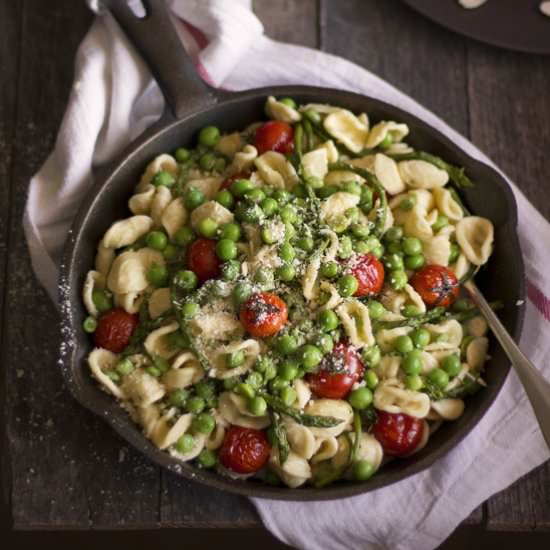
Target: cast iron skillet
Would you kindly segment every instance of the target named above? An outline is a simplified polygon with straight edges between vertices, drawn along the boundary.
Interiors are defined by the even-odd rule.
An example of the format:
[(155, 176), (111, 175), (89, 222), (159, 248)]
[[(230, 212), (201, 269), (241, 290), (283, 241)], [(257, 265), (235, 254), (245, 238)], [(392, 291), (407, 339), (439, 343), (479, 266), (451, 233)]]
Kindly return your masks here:
[(524, 312), (514, 304), (524, 298), (523, 267), (516, 231), (516, 207), (512, 193), (504, 179), (491, 168), (473, 159), (436, 130), (414, 116), (386, 103), (364, 96), (339, 90), (302, 86), (264, 88), (235, 93), (213, 90), (203, 83), (183, 49), (162, 0), (150, 1), (145, 19), (137, 19), (122, 0), (104, 0), (132, 43), (142, 54), (163, 90), (169, 109), (155, 127), (133, 144), (111, 165), (97, 175), (96, 182), (76, 216), (67, 241), (61, 272), (61, 297), (63, 317), (62, 371), (69, 389), (82, 405), (104, 419), (125, 439), (154, 462), (183, 476), (217, 488), (250, 496), (292, 500), (320, 500), (346, 497), (383, 487), (419, 472), (443, 456), (471, 431), (496, 398), (509, 370), (509, 364), (502, 350), (495, 345), (486, 372), (488, 387), (469, 400), (464, 414), (460, 420), (445, 425), (433, 435), (425, 449), (408, 459), (390, 462), (367, 483), (341, 482), (320, 490), (308, 487), (293, 490), (269, 486), (253, 480), (243, 481), (233, 480), (179, 461), (154, 447), (113, 398), (102, 391), (91, 377), (85, 359), (92, 347), (91, 339), (80, 329), (86, 313), (82, 303), (81, 291), (86, 272), (93, 266), (97, 243), (113, 221), (128, 216), (127, 201), (146, 164), (158, 154), (194, 144), (199, 129), (212, 123), (225, 131), (241, 129), (250, 123), (264, 118), (264, 102), (268, 95), (293, 97), (298, 103), (319, 102), (344, 106), (356, 112), (367, 112), (373, 121), (385, 119), (405, 122), (411, 129), (410, 143), (464, 167), (477, 186), (463, 191), (463, 197), (475, 213), (491, 218), (496, 228), (495, 249), (490, 263), (478, 277), (479, 284), (489, 300), (501, 299), (506, 304), (500, 318), (508, 329), (518, 340)]

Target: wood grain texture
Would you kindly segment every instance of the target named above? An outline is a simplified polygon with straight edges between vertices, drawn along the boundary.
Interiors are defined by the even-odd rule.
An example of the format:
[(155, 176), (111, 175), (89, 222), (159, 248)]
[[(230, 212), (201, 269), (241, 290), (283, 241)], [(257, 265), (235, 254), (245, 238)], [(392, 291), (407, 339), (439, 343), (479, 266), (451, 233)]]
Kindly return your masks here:
[[(550, 220), (550, 188), (548, 181), (550, 170), (549, 146), (550, 142), (550, 58), (509, 52), (505, 54), (493, 48), (472, 44), (468, 49), (469, 88), (471, 131), (472, 140), (494, 160), (511, 178), (546, 218)], [(488, 528), (501, 530), (520, 529), (550, 529), (550, 463), (547, 463), (488, 501)]]

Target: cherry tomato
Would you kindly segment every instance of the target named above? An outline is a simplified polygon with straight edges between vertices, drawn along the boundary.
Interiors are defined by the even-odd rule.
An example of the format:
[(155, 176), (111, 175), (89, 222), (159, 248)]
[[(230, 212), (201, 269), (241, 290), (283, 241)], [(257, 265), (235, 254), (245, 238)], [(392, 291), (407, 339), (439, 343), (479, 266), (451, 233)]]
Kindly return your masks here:
[(358, 289), (353, 296), (359, 297), (372, 296), (381, 292), (384, 282), (385, 274), (383, 264), (372, 254), (357, 255), (350, 266), (351, 273), (355, 276), (359, 284)]
[(221, 263), (216, 253), (216, 241), (204, 238), (198, 238), (190, 244), (187, 256), (187, 265), (197, 276), (201, 284), (210, 279), (218, 278), (221, 273)]
[(104, 348), (114, 353), (119, 353), (123, 351), (129, 343), (131, 336), (139, 323), (139, 319), (137, 315), (128, 313), (123, 308), (116, 308), (110, 310), (100, 317), (97, 328), (94, 334), (94, 340), (97, 347)]
[(288, 309), (286, 303), (276, 295), (271, 293), (259, 293), (253, 295), (245, 301), (240, 310), (240, 320), (247, 332), (255, 337), (268, 337), (277, 333), (285, 324), (288, 318)]
[(432, 264), (424, 267), (415, 273), (409, 282), (420, 295), (425, 303), (429, 307), (434, 307), (439, 306), (444, 307), (448, 307), (455, 301), (459, 294), (459, 284), (457, 278), (452, 270), (440, 265)]
[(254, 144), (259, 153), (263, 153), (270, 150), (285, 154), (292, 152), (293, 148), (294, 130), (290, 125), (284, 122), (273, 120), (262, 124), (256, 131)]
[(390, 413), (383, 411), (377, 411), (378, 418), (376, 423), (373, 428), (373, 435), (381, 444), (385, 453), (389, 455), (398, 456), (403, 456), (412, 452), (420, 443), (422, 439), (424, 427), (424, 423), (422, 419), (416, 418), (403, 413)]
[(219, 188), (218, 191), (229, 189), (233, 183), (235, 181), (239, 179), (247, 179), (250, 177), (251, 173), (248, 171), (244, 172), (240, 172), (231, 176), (227, 178), (221, 183)]
[(364, 370), (364, 366), (356, 350), (349, 344), (345, 342), (339, 342), (334, 347), (331, 353), (324, 357), (320, 365), (319, 369), (312, 373), (307, 374), (306, 377), (312, 391), (319, 397), (334, 399), (341, 399), (346, 397), (349, 393), (354, 383), (358, 381), (363, 375)]
[(226, 468), (240, 474), (248, 474), (256, 472), (263, 467), (269, 458), (271, 448), (264, 431), (232, 425), (226, 433), (219, 452), (219, 461)]

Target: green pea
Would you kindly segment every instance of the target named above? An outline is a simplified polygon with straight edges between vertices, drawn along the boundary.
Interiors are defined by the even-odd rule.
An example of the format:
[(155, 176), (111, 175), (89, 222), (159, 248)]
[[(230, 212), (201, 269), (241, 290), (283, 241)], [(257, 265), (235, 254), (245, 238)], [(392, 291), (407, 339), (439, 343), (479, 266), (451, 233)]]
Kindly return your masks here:
[(329, 278), (333, 278), (337, 276), (339, 271), (339, 264), (333, 261), (326, 262), (321, 265), (320, 272), (323, 277)]
[(285, 234), (284, 238), (286, 242), (289, 242), (296, 234), (296, 230), (293, 225), (289, 223), (285, 223)]
[(404, 268), (411, 270), (417, 270), (424, 266), (425, 262), (425, 258), (423, 254), (416, 254), (418, 255), (406, 256), (404, 260)]
[(343, 182), (342, 191), (356, 195), (360, 196), (361, 195), (362, 187), (358, 182), (352, 181)]
[(399, 204), (399, 208), (403, 211), (409, 211), (413, 209), (416, 204), (417, 200), (416, 195), (412, 194), (404, 198)]
[(276, 213), (279, 207), (277, 201), (271, 197), (267, 197), (261, 201), (260, 206), (267, 217), (270, 217)]
[(428, 330), (422, 328), (418, 328), (411, 334), (411, 338), (415, 347), (419, 349), (422, 349), (430, 343), (431, 336)]
[(164, 250), (168, 243), (168, 239), (165, 233), (161, 231), (152, 231), (147, 234), (146, 239), (146, 245), (151, 248), (160, 251)]
[(115, 367), (116, 371), (120, 374), (123, 375), (127, 375), (134, 371), (135, 368), (132, 362), (127, 358), (125, 358), (120, 361), (119, 361)]
[(278, 102), (289, 107), (293, 109), (295, 109), (297, 108), (297, 104), (296, 103), (292, 98), (286, 97), (278, 100)]
[(393, 143), (393, 139), (392, 135), (388, 132), (384, 138), (377, 146), (381, 149), (385, 149), (389, 148), (392, 144)]
[(199, 454), (197, 458), (198, 463), (200, 467), (207, 469), (211, 469), (216, 465), (217, 461), (217, 457), (215, 452), (211, 450), (207, 449), (203, 449)]
[(345, 217), (348, 223), (348, 225), (356, 223), (359, 218), (360, 210), (360, 209), (356, 207), (348, 208), (345, 212)]
[(281, 208), (279, 214), (283, 222), (294, 224), (298, 221), (298, 216), (295, 208), (291, 204), (287, 204)]
[(384, 235), (384, 238), (388, 243), (395, 242), (399, 241), (403, 236), (403, 231), (402, 227), (398, 226), (394, 226), (389, 228)]
[(218, 128), (214, 126), (208, 126), (201, 129), (198, 139), (199, 143), (207, 147), (214, 147), (218, 142), (220, 138), (220, 132)]
[(311, 123), (315, 125), (319, 125), (321, 122), (321, 117), (319, 113), (315, 110), (312, 108), (308, 108), (304, 113), (304, 117), (311, 122)]
[(156, 173), (152, 180), (152, 184), (157, 187), (159, 186), (172, 187), (175, 183), (175, 177), (171, 173), (162, 170)]
[(223, 380), (223, 385), (225, 390), (230, 391), (234, 390), (238, 384), (240, 380), (239, 377), (234, 376), (236, 377), (227, 378)]
[(220, 234), (220, 239), (223, 240), (225, 239), (236, 242), (241, 238), (241, 229), (239, 225), (235, 223), (227, 223), (222, 226)]
[(100, 290), (96, 289), (98, 290), (93, 290), (92, 295), (92, 299), (93, 303), (99, 312), (103, 313), (109, 310), (113, 307), (111, 298), (107, 294), (104, 290)]
[(177, 407), (183, 407), (186, 401), (189, 397), (189, 391), (185, 389), (182, 388), (171, 391), (168, 398), (170, 405)]
[(367, 212), (371, 210), (373, 205), (373, 192), (370, 188), (366, 186), (362, 186), (360, 200), (359, 204), (362, 210)]
[(365, 371), (364, 379), (368, 388), (372, 390), (376, 388), (379, 382), (379, 379), (377, 375), (373, 370), (369, 369)]
[(222, 265), (222, 276), (224, 280), (228, 281), (232, 281), (236, 279), (239, 275), (241, 271), (241, 265), (238, 261), (234, 260), (229, 260)]
[(339, 257), (345, 259), (350, 257), (353, 253), (353, 245), (351, 240), (349, 236), (344, 236), (340, 238), (340, 244), (338, 253)]
[(265, 374), (269, 367), (274, 365), (273, 360), (273, 359), (267, 356), (262, 356), (258, 357), (253, 367), (255, 371), (261, 373), (261, 374)]
[(265, 227), (261, 229), (260, 234), (262, 241), (266, 244), (272, 244), (276, 242), (276, 239), (271, 229), (267, 227)]
[(303, 237), (299, 239), (298, 239), (297, 243), (296, 243), (299, 248), (307, 252), (311, 252), (314, 248), (314, 240), (310, 237)]
[(280, 397), (284, 403), (285, 405), (289, 406), (293, 405), (296, 400), (297, 396), (296, 392), (292, 387), (288, 386), (282, 389), (280, 393)]
[(221, 173), (225, 170), (226, 164), (226, 160), (222, 157), (220, 157), (216, 159), (216, 160), (213, 167), (214, 171)]
[(145, 371), (151, 376), (157, 378), (161, 376), (163, 374), (162, 373), (157, 367), (153, 366), (150, 366), (145, 369)]
[(373, 393), (369, 388), (365, 387), (361, 387), (354, 390), (349, 394), (348, 400), (350, 404), (353, 408), (361, 410), (365, 409), (372, 403), (373, 399)]
[(251, 372), (247, 377), (245, 381), (248, 384), (255, 390), (259, 389), (264, 383), (264, 380), (261, 374), (257, 372)]
[(190, 292), (194, 290), (198, 284), (198, 277), (193, 271), (189, 270), (180, 270), (174, 275), (174, 279), (173, 281), (175, 285), (185, 291)]
[(228, 209), (232, 209), (235, 203), (234, 197), (229, 190), (225, 189), (217, 192), (215, 196), (215, 201), (223, 206)]
[(176, 441), (175, 446), (176, 451), (182, 454), (185, 454), (189, 452), (193, 449), (195, 443), (194, 438), (191, 434), (184, 434)]
[(246, 203), (242, 203), (237, 206), (235, 213), (236, 218), (240, 221), (247, 223), (256, 223), (260, 221), (263, 216), (263, 212), (259, 206), (255, 204)]
[(211, 415), (206, 413), (202, 413), (195, 417), (192, 422), (192, 427), (194, 431), (207, 435), (211, 433), (214, 429), (216, 425), (215, 418)]
[(265, 471), (265, 476), (264, 481), (268, 484), (274, 486), (280, 486), (282, 482), (278, 475), (274, 472), (270, 470)]
[(323, 355), (319, 348), (311, 344), (307, 344), (302, 347), (300, 351), (300, 355), (301, 363), (306, 370), (311, 370), (315, 368), (323, 359)]
[(376, 345), (374, 345), (363, 349), (361, 356), (366, 365), (370, 367), (375, 367), (380, 362), (381, 358), (381, 353), (380, 348)]
[(275, 273), (276, 277), (282, 281), (286, 282), (290, 282), (295, 278), (296, 274), (294, 267), (291, 265), (284, 265), (278, 268), (277, 268)]
[(217, 222), (210, 217), (206, 217), (199, 222), (198, 227), (199, 233), (203, 236), (207, 238), (213, 238), (216, 234), (219, 226)]
[(418, 306), (410, 304), (408, 304), (402, 308), (401, 312), (404, 316), (408, 318), (420, 316), (422, 312)]
[(394, 241), (396, 242), (391, 242), (387, 245), (386, 250), (389, 254), (395, 254), (402, 255), (402, 252), (401, 241)]
[(338, 327), (339, 323), (338, 317), (334, 311), (330, 310), (322, 310), (318, 317), (318, 321), (321, 327), (324, 331), (329, 332), (333, 330)]
[(456, 300), (452, 307), (453, 311), (462, 312), (468, 311), (474, 307), (473, 303), (469, 300), (465, 298), (458, 298), (460, 299)]
[(449, 224), (449, 221), (447, 217), (443, 215), (439, 214), (437, 217), (436, 222), (431, 226), (434, 232), (438, 231)]
[(428, 373), (427, 377), (433, 384), (439, 388), (444, 389), (449, 382), (449, 375), (443, 369), (439, 368), (435, 368)]
[(254, 188), (244, 193), (244, 197), (247, 201), (255, 203), (261, 203), (266, 197), (266, 196), (262, 189), (258, 188)]
[(403, 251), (406, 255), (413, 256), (417, 255), (422, 253), (423, 248), (422, 241), (415, 237), (407, 237), (403, 240), (402, 247)]
[(455, 263), (458, 258), (460, 255), (461, 251), (459, 246), (455, 243), (451, 243), (451, 249), (448, 262), (451, 264)]
[(201, 380), (195, 384), (194, 388), (197, 395), (205, 399), (211, 398), (215, 393), (215, 385), (213, 381), (207, 380)]
[(177, 230), (174, 236), (174, 241), (177, 245), (182, 246), (186, 246), (191, 243), (194, 239), (194, 235), (192, 230), (188, 226), (184, 226)]
[(355, 294), (359, 288), (359, 284), (356, 278), (352, 275), (345, 275), (339, 279), (337, 284), (339, 293), (343, 297), (349, 297)]
[(147, 274), (147, 277), (150, 283), (157, 287), (162, 287), (167, 285), (168, 281), (168, 274), (167, 270), (164, 266), (154, 263), (153, 263), (150, 268)]
[[(322, 188), (324, 185), (324, 183), (322, 179), (318, 177), (312, 176), (307, 176), (305, 179), (306, 184), (310, 187), (315, 190)], [(307, 191), (304, 187), (304, 195), (303, 199), (307, 197)], [(296, 193), (296, 186), (293, 190), (293, 193), (297, 195), (298, 196)]]
[(189, 347), (189, 341), (188, 337), (179, 331), (176, 331), (171, 333), (167, 336), (167, 340), (170, 346), (174, 348), (184, 349)]
[(451, 378), (455, 376), (460, 372), (461, 368), (461, 364), (460, 357), (456, 354), (451, 354), (444, 358), (441, 365), (443, 369)]
[(365, 460), (358, 460), (353, 463), (352, 472), (354, 480), (359, 481), (366, 481), (372, 477), (375, 473), (375, 469), (373, 465), (369, 461)]
[(400, 290), (404, 288), (408, 282), (407, 274), (401, 270), (395, 270), (390, 272), (389, 282), (391, 287), (395, 290)]
[(320, 349), (322, 354), (324, 355), (329, 353), (333, 350), (334, 344), (332, 337), (328, 334), (322, 334), (317, 337), (315, 341), (315, 345)]
[(171, 261), (177, 258), (178, 254), (178, 250), (173, 244), (169, 243), (168, 243), (164, 249), (163, 252), (163, 256), (167, 261)]
[(164, 373), (169, 370), (170, 366), (170, 363), (164, 358), (160, 356), (156, 356), (154, 359), (153, 363), (156, 368), (162, 373)]
[(247, 407), (250, 413), (256, 416), (262, 416), (266, 414), (267, 408), (267, 404), (264, 398), (260, 396), (256, 396), (248, 399), (247, 403)]
[(242, 383), (238, 384), (235, 389), (236, 392), (241, 395), (248, 398), (253, 398), (255, 394), (255, 391), (250, 384), (246, 383)]
[(254, 189), (254, 185), (250, 180), (246, 179), (236, 179), (232, 184), (230, 189), (233, 195), (237, 197), (244, 197), (245, 193), (253, 189)]
[(402, 361), (401, 366), (403, 370), (406, 374), (419, 374), (422, 370), (422, 352), (419, 350), (410, 350), (405, 356)]
[(384, 314), (385, 310), (384, 306), (379, 302), (375, 300), (370, 300), (367, 305), (370, 319), (374, 320), (378, 319)]
[(324, 199), (328, 198), (330, 196), (339, 191), (339, 187), (338, 186), (333, 184), (329, 184), (316, 190), (316, 192), (319, 198)]
[(353, 250), (359, 254), (366, 254), (370, 252), (370, 248), (367, 243), (366, 241), (359, 240), (355, 240), (353, 243)]
[(270, 383), (269, 384), (270, 390), (274, 392), (280, 393), (284, 388), (289, 387), (290, 384), (289, 381), (283, 379), (279, 377), (275, 377), (277, 378), (272, 379)]
[(371, 249), (371, 253), (378, 259), (379, 259), (383, 256), (384, 252), (384, 247), (381, 245), (377, 245)]
[(94, 317), (90, 316), (88, 316), (83, 322), (83, 330), (88, 333), (93, 333), (97, 329), (97, 325), (98, 325), (97, 321)]
[(188, 320), (191, 319), (196, 316), (200, 308), (200, 307), (197, 303), (193, 302), (188, 302), (184, 304), (183, 304), (181, 308), (181, 314), (183, 318)]
[(277, 339), (276, 346), (278, 351), (283, 355), (289, 355), (296, 351), (298, 347), (298, 344), (295, 338), (291, 335), (286, 334), (281, 336)]
[(210, 171), (214, 170), (217, 160), (215, 155), (211, 152), (207, 152), (202, 155), (199, 160), (199, 164), (201, 168), (205, 171)]
[(227, 239), (222, 239), (217, 242), (216, 247), (216, 253), (219, 258), (223, 261), (231, 260), (236, 258), (238, 254), (237, 246), (233, 240)]
[(240, 366), (244, 363), (245, 359), (245, 355), (243, 350), (237, 350), (226, 355), (226, 362), (228, 368), (236, 368)]
[(279, 248), (279, 255), (282, 260), (286, 262), (290, 262), (291, 261), (295, 258), (296, 254), (295, 250), (290, 243), (283, 243)]
[(366, 225), (359, 223), (354, 223), (351, 227), (351, 231), (354, 236), (360, 239), (364, 239), (368, 237), (370, 232), (369, 227)]
[(383, 260), (385, 264), (390, 271), (400, 270), (404, 270), (404, 264), (402, 255), (396, 254), (391, 254), (385, 256)]
[(292, 360), (288, 359), (283, 361), (279, 367), (278, 372), (279, 377), (287, 381), (291, 381), (295, 379), (298, 375), (299, 368), (296, 362)]
[(413, 350), (414, 346), (411, 338), (407, 335), (400, 335), (393, 341), (393, 346), (396, 351), (401, 354), (405, 354)]
[(187, 162), (191, 157), (191, 153), (188, 149), (181, 147), (176, 150), (174, 155), (178, 163), (182, 164), (183, 163)]
[(288, 203), (291, 199), (292, 197), (291, 193), (283, 189), (278, 189), (273, 192), (273, 197), (280, 205)]
[(424, 385), (422, 378), (419, 374), (410, 374), (405, 377), (405, 382), (406, 388), (412, 391), (418, 391), (422, 389)]
[(238, 306), (246, 301), (252, 294), (252, 290), (251, 286), (247, 283), (240, 283), (235, 286), (233, 293), (233, 298)]
[(202, 397), (194, 396), (187, 400), (186, 405), (186, 409), (190, 412), (194, 414), (200, 414), (204, 410), (205, 406), (205, 401)]
[(192, 210), (203, 204), (207, 200), (204, 194), (201, 190), (194, 187), (189, 187), (185, 192), (183, 197), (184, 205), (188, 210)]

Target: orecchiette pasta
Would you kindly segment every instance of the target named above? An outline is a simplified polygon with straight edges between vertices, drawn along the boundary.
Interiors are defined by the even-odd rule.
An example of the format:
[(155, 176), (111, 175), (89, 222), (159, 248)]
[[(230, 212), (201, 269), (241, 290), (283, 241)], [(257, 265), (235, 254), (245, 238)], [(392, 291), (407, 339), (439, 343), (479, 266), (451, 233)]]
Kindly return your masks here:
[(409, 132), (409, 127), (405, 124), (399, 124), (392, 121), (384, 121), (375, 125), (370, 131), (366, 144), (367, 148), (372, 149), (379, 145), (390, 135), (393, 142), (400, 142)]
[(279, 101), (277, 101), (275, 97), (271, 96), (267, 98), (266, 107), (266, 113), (270, 118), (288, 123), (293, 123), (301, 120), (301, 114), (297, 110), (290, 106)]
[(449, 177), (446, 171), (440, 169), (432, 164), (422, 160), (410, 160), (408, 161), (402, 161), (398, 163), (399, 172), (404, 182), (411, 187), (425, 189), (433, 189), (444, 186), (448, 181)]
[(143, 236), (152, 228), (153, 221), (149, 216), (141, 215), (137, 215), (114, 223), (105, 234), (102, 243), (104, 247), (115, 249), (130, 245)]
[(147, 274), (153, 264), (164, 266), (164, 258), (160, 252), (147, 248), (143, 248), (136, 251), (126, 251), (117, 256), (113, 262), (107, 278), (107, 287), (113, 292), (119, 294), (123, 294), (131, 292), (140, 292), (146, 289), (149, 284)]
[(399, 388), (382, 383), (379, 384), (374, 393), (374, 404), (377, 409), (392, 413), (404, 413), (417, 418), (425, 418), (430, 409), (430, 398), (426, 394)]
[(328, 114), (324, 121), (324, 126), (327, 132), (337, 141), (341, 143), (354, 153), (359, 153), (365, 146), (368, 134), (368, 126), (351, 112), (345, 109), (341, 109)]
[(290, 162), (281, 154), (273, 151), (269, 151), (256, 158), (254, 162), (259, 172), (265, 183), (279, 189), (283, 189), (290, 188), (299, 180), (295, 170)]
[(336, 310), (346, 333), (351, 343), (357, 348), (372, 345), (374, 341), (368, 309), (361, 301), (351, 299), (339, 305)]
[(494, 229), (492, 224), (488, 219), (476, 216), (468, 216), (459, 221), (456, 227), (456, 239), (468, 261), (475, 265), (482, 265), (486, 263), (491, 253), (494, 234)]

